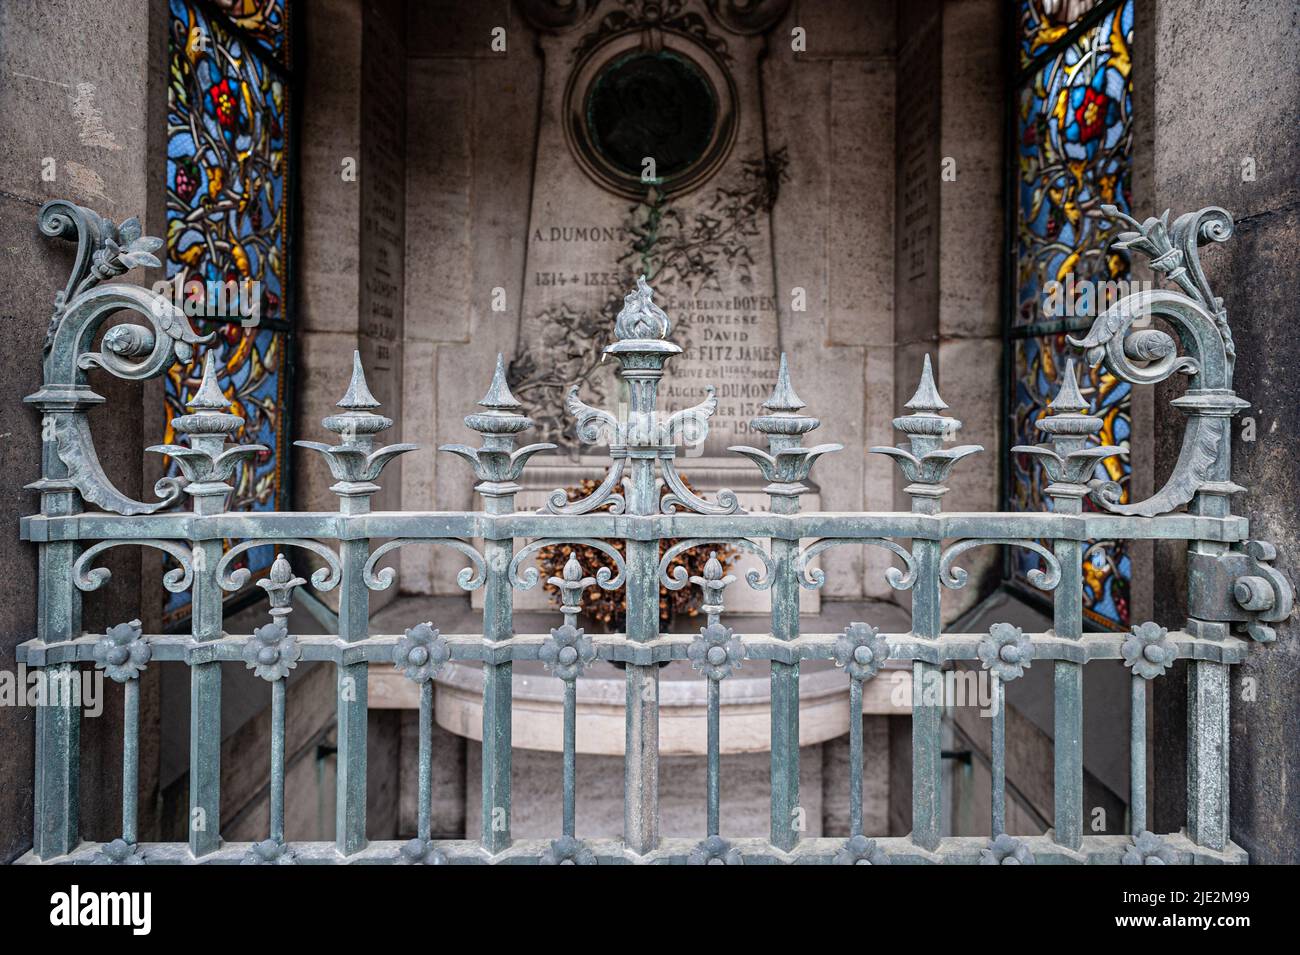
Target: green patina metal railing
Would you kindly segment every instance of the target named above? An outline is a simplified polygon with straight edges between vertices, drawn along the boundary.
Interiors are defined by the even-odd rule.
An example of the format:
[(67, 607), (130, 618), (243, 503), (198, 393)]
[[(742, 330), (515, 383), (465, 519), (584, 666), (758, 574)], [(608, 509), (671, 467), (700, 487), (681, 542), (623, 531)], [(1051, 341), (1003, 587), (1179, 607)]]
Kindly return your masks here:
[[(1250, 647), (1232, 628), (1265, 642), (1291, 610), (1292, 587), (1271, 565), (1273, 547), (1247, 539), (1247, 522), (1230, 510), (1229, 425), (1243, 403), (1232, 392), (1233, 343), (1221, 302), (1212, 296), (1198, 261), (1197, 245), (1230, 237), (1231, 218), (1218, 208), (1139, 224), (1119, 242), (1148, 256), (1173, 288), (1130, 295), (1100, 315), (1081, 347), (1125, 381), (1148, 385), (1184, 373), (1189, 388), (1173, 403), (1189, 416), (1181, 458), (1167, 484), (1147, 501), (1123, 504), (1096, 465), (1122, 449), (1091, 444), (1101, 425), (1077, 389), (1072, 364), (1041, 428), (1049, 443), (1015, 450), (1040, 459), (1053, 509), (1047, 513), (942, 513), (943, 484), (958, 461), (983, 449), (948, 444), (961, 423), (945, 415), (927, 358), (919, 389), (895, 424), (909, 446), (871, 449), (894, 457), (909, 482), (910, 513), (802, 513), (798, 504), (814, 461), (840, 445), (802, 446), (819, 421), (803, 414), (783, 357), (776, 389), (752, 427), (767, 437), (768, 449), (738, 448), (766, 477), (770, 510), (747, 514), (728, 490), (707, 501), (685, 486), (674, 466), (680, 444), (704, 439), (715, 398), (662, 418), (656, 410), (657, 385), (668, 359), (681, 351), (643, 279), (627, 297), (607, 353), (618, 361), (630, 395), (626, 415), (588, 407), (572, 390), (566, 402), (584, 442), (608, 441), (612, 467), (596, 492), (574, 503), (557, 491), (537, 514), (516, 511), (517, 482), (528, 459), (551, 445), (514, 446), (531, 423), (509, 391), (500, 359), (481, 410), (465, 418), (483, 445), (443, 447), (474, 467), (481, 511), (372, 513), (368, 504), (385, 463), (415, 446), (374, 447), (392, 421), (378, 414), (358, 360), (340, 411), (322, 422), (339, 444), (298, 443), (323, 455), (335, 477), (336, 513), (229, 513), (225, 507), (235, 464), (259, 448), (225, 443), (241, 424), (217, 387), (210, 355), (200, 388), (174, 426), (189, 444), (151, 448), (177, 461), (185, 477), (159, 482), (157, 503), (136, 502), (118, 492), (99, 466), (87, 421), (90, 368), (138, 381), (159, 375), (204, 342), (174, 305), (137, 286), (104, 282), (151, 258), (156, 242), (67, 202), (52, 202), (40, 214), (44, 233), (79, 241), (78, 264), (56, 306), (44, 360), (44, 386), (27, 400), (45, 417), (40, 512), (21, 525), (40, 552), (38, 631), (19, 656), (57, 682), (91, 661), (125, 687), (123, 835), (107, 845), (82, 842), (78, 833), (79, 712), (73, 699), (38, 708), (33, 862), (626, 862), (759, 863), (1246, 861), (1228, 827), (1228, 673)], [(907, 837), (867, 838), (862, 812), (862, 689), (887, 659), (912, 662), (914, 687), (924, 688), (956, 661), (981, 666), (993, 683), (992, 840), (942, 836), (941, 700), (915, 693), (912, 723), (912, 831)], [(1095, 538), (1186, 540), (1189, 552), (1189, 617), (1178, 632), (1147, 622), (1124, 634), (1083, 632), (1080, 561), (1084, 542)], [(286, 843), (284, 836), (285, 676), (300, 661), (330, 661), (338, 677), (337, 837), (333, 843)], [(145, 665), (175, 662), (191, 670), (189, 843), (137, 843), (138, 678)], [(564, 683), (563, 832), (554, 841), (513, 841), (510, 833), (512, 669), (515, 660), (540, 660)], [(432, 679), (448, 660), (478, 661), (484, 669), (482, 813), (477, 841), (433, 841), (430, 834)], [(367, 673), (370, 665), (397, 666), (421, 689), (418, 837), (407, 843), (366, 841)], [(219, 836), (221, 661), (243, 661), (272, 686), (271, 823), (267, 841), (225, 844)], [(812, 659), (831, 659), (845, 670), (850, 690), (850, 839), (799, 837), (799, 669)], [(727, 841), (719, 833), (719, 683), (746, 659), (771, 666), (771, 823), (767, 835)], [(596, 658), (623, 665), (626, 676), (625, 824), (623, 840), (582, 840), (575, 815), (576, 678)], [(707, 829), (703, 839), (661, 839), (658, 829), (658, 674), (661, 663), (688, 658), (708, 681)], [(1123, 660), (1132, 670), (1132, 836), (1089, 836), (1083, 831), (1082, 677), (1092, 660)], [(1005, 733), (1002, 686), (1033, 663), (1055, 669), (1054, 826), (1044, 836), (1015, 838), (1005, 833)], [(482, 633), (442, 634), (430, 621), (393, 635), (369, 633), (368, 594), (395, 581), (382, 557), (413, 542), (453, 547), (470, 559), (459, 586), (485, 591)], [(839, 633), (800, 633), (797, 594), (825, 581), (809, 561), (831, 546), (864, 544), (888, 548), (901, 562), (886, 578), (912, 598), (912, 631), (890, 635), (858, 622)], [(941, 590), (964, 585), (959, 555), (987, 543), (1030, 548), (1044, 561), (1032, 581), (1055, 597), (1052, 631), (1032, 634), (1002, 622), (982, 634), (943, 632)], [(109, 572), (91, 565), (104, 549), (129, 544), (161, 548), (179, 564), (162, 581), (173, 592), (193, 588), (193, 619), (188, 636), (144, 635), (137, 620), (87, 635), (80, 623), (80, 593), (104, 585)], [(1159, 836), (1147, 832), (1144, 703), (1147, 683), (1179, 658), (1188, 660), (1188, 817), (1185, 831)], [(338, 635), (295, 636), (286, 623), (293, 590), (306, 584), (280, 556), (265, 581), (272, 619), (249, 636), (222, 632), (222, 596), (249, 580), (233, 562), (250, 547), (306, 548), (325, 564), (310, 577), (316, 590), (340, 589)], [(546, 635), (513, 632), (512, 593), (538, 584), (538, 570), (523, 566), (539, 547), (580, 541), (609, 558), (592, 576), (572, 558), (557, 579), (564, 620)], [(714, 560), (692, 578), (673, 560), (685, 549), (717, 542), (739, 546), (761, 559), (746, 584), (771, 591), (770, 632), (738, 634), (722, 622), (725, 589), (736, 581)], [(591, 637), (576, 626), (584, 589), (627, 587), (626, 633)], [(692, 637), (659, 633), (658, 589), (701, 586), (707, 623)], [(116, 325), (92, 346), (105, 319), (126, 309), (149, 323)], [(1134, 324), (1146, 315), (1161, 318), (1176, 334)], [(193, 508), (164, 511), (186, 494)]]

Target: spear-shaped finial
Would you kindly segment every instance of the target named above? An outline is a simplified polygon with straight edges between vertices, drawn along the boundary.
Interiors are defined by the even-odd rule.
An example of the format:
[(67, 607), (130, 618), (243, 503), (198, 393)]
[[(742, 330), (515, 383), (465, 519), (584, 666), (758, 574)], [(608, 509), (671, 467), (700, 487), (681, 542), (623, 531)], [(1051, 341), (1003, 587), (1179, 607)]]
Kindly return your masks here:
[(945, 410), (950, 406), (940, 397), (935, 384), (930, 357), (928, 353), (924, 356), (921, 378), (917, 390), (911, 399), (904, 406), (917, 413), (936, 412)]
[(1012, 447), (1012, 453), (1026, 454), (1039, 461), (1051, 482), (1044, 491), (1060, 506), (1062, 501), (1071, 501), (1071, 507), (1091, 492), (1117, 497), (1121, 493), (1118, 483), (1093, 478), (1097, 465), (1110, 456), (1125, 453), (1125, 449), (1118, 446), (1092, 444), (1090, 440), (1104, 429), (1104, 421), (1089, 412), (1090, 405), (1079, 389), (1073, 358), (1068, 359), (1062, 371), (1058, 392), (1049, 404), (1052, 414), (1041, 417), (1034, 425), (1049, 436), (1050, 444)]
[(762, 407), (774, 412), (797, 412), (806, 406), (793, 389), (790, 379), (786, 352), (781, 352), (777, 380), (772, 395), (762, 403)]
[(344, 499), (349, 513), (356, 513), (368, 507), (367, 498), (379, 490), (379, 486), (374, 483), (387, 463), (403, 453), (417, 449), (417, 445), (406, 443), (393, 445), (374, 450), (375, 436), (393, 426), (393, 419), (371, 412), (380, 405), (368, 388), (359, 352), (354, 351), (351, 379), (343, 397), (337, 404), (344, 413), (327, 416), (322, 421), (323, 427), (340, 436), (340, 443), (335, 446), (304, 440), (294, 441), (295, 445), (324, 454), (336, 483), (330, 489)]
[(738, 446), (727, 449), (751, 459), (770, 483), (765, 489), (771, 496), (785, 499), (781, 506), (797, 507), (797, 496), (809, 490), (805, 482), (815, 461), (823, 454), (843, 449), (841, 444), (827, 444), (805, 449), (801, 444), (802, 436), (821, 426), (817, 418), (798, 413), (805, 406), (792, 387), (786, 353), (781, 353), (777, 379), (772, 395), (760, 406), (769, 413), (751, 420), (751, 428), (767, 436), (768, 450)]
[(458, 444), (442, 445), (439, 450), (455, 454), (471, 464), (479, 481), (476, 490), (488, 497), (509, 498), (519, 489), (516, 482), (529, 458), (541, 451), (554, 449), (555, 445), (546, 443), (534, 444), (515, 450), (513, 436), (532, 427), (533, 421), (521, 412), (522, 406), (508, 388), (505, 359), (499, 352), (490, 386), (486, 394), (478, 403), (485, 411), (474, 412), (464, 417), (465, 425), (483, 436), (482, 448), (474, 448)]
[(380, 407), (380, 403), (376, 400), (368, 388), (359, 351), (354, 350), (352, 376), (346, 393), (336, 406), (349, 411), (356, 411)]
[(505, 361), (502, 353), (498, 353), (493, 377), (487, 392), (478, 404), (489, 409), (505, 411), (522, 408), (522, 403), (517, 400), (508, 387)]
[(939, 500), (948, 490), (944, 484), (956, 463), (963, 458), (983, 450), (980, 445), (965, 445), (948, 448), (943, 445), (961, 429), (961, 421), (940, 413), (949, 407), (939, 394), (935, 384), (930, 355), (924, 357), (920, 381), (913, 397), (904, 405), (913, 413), (893, 418), (893, 427), (909, 437), (909, 447), (871, 447), (870, 452), (885, 454), (895, 459), (909, 483), (903, 490), (912, 498), (914, 510), (929, 513), (937, 512)]
[(336, 406), (345, 410), (342, 414), (330, 415), (323, 419), (322, 424), (326, 429), (340, 435), (346, 444), (369, 445), (373, 436), (393, 426), (393, 419), (373, 413), (370, 409), (381, 406), (368, 388), (359, 352), (354, 350), (352, 375), (347, 390)]
[(215, 367), (215, 351), (208, 351), (205, 357), (204, 368), (199, 388), (187, 403), (187, 407), (197, 410), (212, 410), (221, 411), (226, 409), (230, 406), (230, 402), (225, 396), (218, 383)]

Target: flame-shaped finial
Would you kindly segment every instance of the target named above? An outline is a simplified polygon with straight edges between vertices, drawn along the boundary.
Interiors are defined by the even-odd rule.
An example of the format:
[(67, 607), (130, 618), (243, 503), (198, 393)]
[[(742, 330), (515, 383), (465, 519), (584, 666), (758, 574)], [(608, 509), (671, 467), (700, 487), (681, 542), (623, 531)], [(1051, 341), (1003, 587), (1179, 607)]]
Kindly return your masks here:
[(636, 340), (666, 339), (671, 329), (671, 324), (667, 314), (653, 302), (653, 291), (647, 283), (646, 277), (643, 273), (637, 278), (636, 288), (624, 296), (624, 304), (615, 320), (615, 338), (621, 341)]

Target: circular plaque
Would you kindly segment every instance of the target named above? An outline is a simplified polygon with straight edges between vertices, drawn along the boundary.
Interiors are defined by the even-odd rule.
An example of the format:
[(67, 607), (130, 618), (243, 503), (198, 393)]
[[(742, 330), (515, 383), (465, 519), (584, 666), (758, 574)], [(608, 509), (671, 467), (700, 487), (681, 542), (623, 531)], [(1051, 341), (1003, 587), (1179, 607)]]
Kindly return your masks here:
[[(682, 193), (700, 185), (720, 167), (735, 140), (736, 124), (734, 88), (729, 73), (713, 52), (685, 36), (664, 31), (650, 34), (641, 31), (616, 35), (593, 49), (572, 73), (566, 92), (566, 138), (581, 167), (603, 187), (630, 198), (641, 198), (652, 187), (665, 194)], [(651, 35), (655, 45), (646, 45)]]

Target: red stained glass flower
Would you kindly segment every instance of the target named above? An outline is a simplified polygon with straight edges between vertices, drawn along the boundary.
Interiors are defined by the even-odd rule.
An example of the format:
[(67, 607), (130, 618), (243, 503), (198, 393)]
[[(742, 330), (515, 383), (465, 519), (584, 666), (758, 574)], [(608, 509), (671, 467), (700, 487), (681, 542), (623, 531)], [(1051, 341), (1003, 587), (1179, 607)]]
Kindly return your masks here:
[(227, 77), (209, 90), (209, 96), (219, 124), (225, 129), (234, 129), (239, 119), (239, 100)]
[(1111, 100), (1104, 94), (1089, 86), (1082, 101), (1075, 110), (1075, 117), (1079, 130), (1078, 137), (1080, 142), (1087, 142), (1104, 134)]

